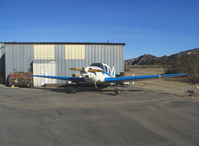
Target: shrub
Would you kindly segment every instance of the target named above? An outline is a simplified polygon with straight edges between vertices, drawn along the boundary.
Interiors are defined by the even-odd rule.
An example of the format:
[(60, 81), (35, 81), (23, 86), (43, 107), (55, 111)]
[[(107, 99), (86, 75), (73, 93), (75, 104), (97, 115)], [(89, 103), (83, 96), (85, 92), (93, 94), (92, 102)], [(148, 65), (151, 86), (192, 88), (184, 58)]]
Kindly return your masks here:
[(195, 56), (179, 56), (178, 58), (173, 61), (171, 62), (173, 63), (169, 63), (165, 70), (165, 73), (187, 73), (189, 78), (189, 79), (199, 82), (199, 57), (197, 56), (193, 57)]

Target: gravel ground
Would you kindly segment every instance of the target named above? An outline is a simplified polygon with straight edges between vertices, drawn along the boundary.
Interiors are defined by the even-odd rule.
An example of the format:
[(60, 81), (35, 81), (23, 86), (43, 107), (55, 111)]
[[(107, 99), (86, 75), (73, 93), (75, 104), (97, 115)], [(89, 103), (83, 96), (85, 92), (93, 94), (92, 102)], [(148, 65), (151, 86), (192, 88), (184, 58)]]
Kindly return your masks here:
[(0, 88), (0, 145), (5, 146), (56, 146), (77, 145), (93, 146), (97, 145), (110, 146), (126, 146), (130, 145), (141, 146), (199, 146), (199, 102), (186, 98), (144, 89), (142, 88), (128, 87), (118, 96), (114, 96), (113, 92), (110, 87), (101, 93), (93, 91), (82, 91), (76, 94), (66, 94), (65, 90), (52, 88), (50, 89), (26, 89), (18, 88), (14, 89), (8, 88)]
[[(178, 78), (163, 78), (155, 79), (139, 80), (134, 82), (134, 86), (136, 87), (140, 87), (146, 89), (160, 92), (177, 96), (187, 96), (187, 92), (188, 90), (195, 91), (195, 98), (199, 98), (199, 90), (197, 90), (196, 85), (190, 82), (185, 82), (185, 78), (181, 77), (176, 77)], [(135, 75), (135, 76), (142, 75), (163, 74), (164, 74), (164, 69), (162, 68), (134, 68), (136, 69), (132, 69), (132, 71), (128, 72), (125, 73), (126, 76), (130, 76)]]

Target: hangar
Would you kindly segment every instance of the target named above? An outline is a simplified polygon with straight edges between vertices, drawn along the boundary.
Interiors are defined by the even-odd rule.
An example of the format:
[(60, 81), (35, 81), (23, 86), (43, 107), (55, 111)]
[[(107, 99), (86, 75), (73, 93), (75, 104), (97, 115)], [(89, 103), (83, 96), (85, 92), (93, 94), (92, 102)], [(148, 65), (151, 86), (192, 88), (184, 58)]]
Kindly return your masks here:
[[(20, 73), (31, 72), (38, 75), (49, 75), (66, 76), (70, 76), (75, 73), (68, 68), (78, 67), (79, 68), (84, 67), (96, 62), (100, 62), (108, 64), (111, 67), (115, 67), (117, 74), (124, 71), (123, 52), (125, 44), (123, 43), (101, 43), (79, 42), (0, 42), (0, 82), (4, 82), (6, 83), (8, 75), (11, 73)], [(34, 78), (33, 84), (37, 87), (43, 86), (45, 84), (62, 84), (66, 82), (52, 79)]]

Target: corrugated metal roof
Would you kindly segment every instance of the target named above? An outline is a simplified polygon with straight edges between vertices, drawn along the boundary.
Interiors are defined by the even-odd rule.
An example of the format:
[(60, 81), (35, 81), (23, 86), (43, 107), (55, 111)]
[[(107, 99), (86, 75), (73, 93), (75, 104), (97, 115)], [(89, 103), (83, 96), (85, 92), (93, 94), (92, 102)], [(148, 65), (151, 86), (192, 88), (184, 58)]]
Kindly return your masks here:
[(9, 44), (78, 44), (93, 45), (125, 45), (125, 43), (107, 43), (93, 42), (0, 42), (0, 43)]

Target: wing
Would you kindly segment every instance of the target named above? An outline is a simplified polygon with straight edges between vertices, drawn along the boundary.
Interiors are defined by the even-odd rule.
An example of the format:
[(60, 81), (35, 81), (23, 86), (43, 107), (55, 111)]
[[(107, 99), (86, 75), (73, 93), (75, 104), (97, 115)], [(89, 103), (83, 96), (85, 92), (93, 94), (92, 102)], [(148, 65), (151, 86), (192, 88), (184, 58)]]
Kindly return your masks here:
[(51, 76), (37, 75), (31, 75), (34, 77), (39, 77), (46, 78), (57, 79), (64, 80), (68, 80), (76, 82), (82, 82), (85, 80), (83, 78), (79, 77), (72, 77), (58, 76)]
[(104, 82), (110, 82), (125, 81), (131, 80), (146, 79), (154, 78), (167, 77), (182, 76), (186, 76), (188, 74), (182, 73), (178, 73), (176, 74), (169, 74), (155, 75), (140, 76), (131, 76), (121, 77), (117, 77), (105, 78)]

